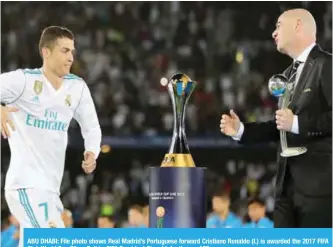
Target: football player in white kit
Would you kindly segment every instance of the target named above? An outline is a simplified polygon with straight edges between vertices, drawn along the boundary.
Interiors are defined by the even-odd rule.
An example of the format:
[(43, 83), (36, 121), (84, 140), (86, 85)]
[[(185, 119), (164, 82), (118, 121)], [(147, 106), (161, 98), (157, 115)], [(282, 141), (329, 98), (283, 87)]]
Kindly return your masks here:
[[(63, 176), (68, 127), (72, 118), (78, 121), (84, 141), (85, 151), (83, 155), (82, 169), (88, 174), (94, 171), (96, 167), (96, 160), (100, 152), (101, 136), (101, 130), (93, 101), (89, 90), (84, 80), (70, 73), (75, 51), (73, 33), (64, 27), (52, 26), (44, 30), (40, 39), (39, 50), (43, 60), (43, 68), (31, 69), (21, 69), (1, 74), (1, 103), (6, 105), (1, 107), (2, 136), (8, 139), (11, 152), (11, 159), (5, 182), (5, 195), (10, 211), (19, 221), (21, 228), (47, 228), (52, 227), (63, 228), (62, 214), (63, 206), (60, 200), (60, 187)], [(21, 240), (23, 236), (21, 231)]]

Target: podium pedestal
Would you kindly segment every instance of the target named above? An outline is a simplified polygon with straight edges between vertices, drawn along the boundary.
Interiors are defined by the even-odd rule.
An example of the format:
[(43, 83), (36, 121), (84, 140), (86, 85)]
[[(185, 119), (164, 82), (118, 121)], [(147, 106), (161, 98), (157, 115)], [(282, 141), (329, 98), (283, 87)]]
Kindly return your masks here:
[(198, 167), (151, 167), (149, 171), (149, 228), (206, 228), (206, 196), (205, 173), (206, 168)]

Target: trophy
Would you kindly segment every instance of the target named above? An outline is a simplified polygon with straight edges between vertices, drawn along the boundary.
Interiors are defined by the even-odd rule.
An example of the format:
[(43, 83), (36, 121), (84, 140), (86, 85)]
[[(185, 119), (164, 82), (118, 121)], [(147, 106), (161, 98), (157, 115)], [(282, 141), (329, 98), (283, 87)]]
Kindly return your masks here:
[(154, 228), (204, 228), (206, 225), (206, 202), (205, 167), (196, 167), (188, 147), (185, 130), (185, 112), (188, 101), (196, 86), (196, 82), (193, 81), (185, 74), (178, 73), (173, 76), (169, 80), (165, 78), (161, 78), (161, 84), (167, 87), (172, 103), (174, 118), (173, 133), (168, 153), (166, 153), (160, 167), (151, 167), (149, 170), (149, 227)]
[(168, 166), (179, 167), (195, 167), (193, 159), (190, 153), (186, 138), (185, 127), (185, 113), (187, 104), (190, 97), (196, 86), (196, 82), (192, 81), (186, 74), (175, 74), (168, 82), (166, 78), (161, 78), (161, 84), (167, 87), (172, 103), (174, 120), (173, 133), (171, 144), (168, 152), (165, 156), (162, 162), (162, 167)]
[[(279, 75), (275, 75), (270, 78), (268, 86), (270, 93), (274, 96), (279, 98), (279, 109), (286, 109), (288, 106), (290, 102), (291, 95), (293, 83), (289, 83), (289, 81), (285, 75), (281, 74), (277, 74)], [(297, 156), (303, 154), (308, 151), (306, 147), (288, 147), (287, 142), (287, 140), (286, 131), (281, 130), (280, 133), (280, 142), (282, 151), (281, 154), (282, 157), (288, 157)]]

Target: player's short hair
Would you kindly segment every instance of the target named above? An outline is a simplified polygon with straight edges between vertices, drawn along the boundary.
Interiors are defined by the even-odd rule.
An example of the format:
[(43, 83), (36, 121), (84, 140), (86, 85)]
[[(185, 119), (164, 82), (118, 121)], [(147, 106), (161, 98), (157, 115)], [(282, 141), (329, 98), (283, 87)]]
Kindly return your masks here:
[(42, 33), (40, 38), (39, 45), (39, 52), (42, 57), (42, 48), (46, 47), (48, 48), (52, 48), (54, 45), (57, 39), (62, 38), (67, 38), (73, 40), (74, 40), (74, 36), (72, 32), (68, 29), (64, 27), (56, 26), (50, 26), (46, 28), (45, 28)]
[(248, 206), (252, 205), (253, 204), (257, 204), (261, 206), (261, 207), (265, 207), (266, 203), (265, 205), (265, 202), (258, 197), (252, 197), (254, 198), (250, 198), (248, 201)]
[(129, 210), (134, 210), (142, 214), (143, 213), (143, 209), (142, 206), (138, 205), (139, 204), (135, 204), (131, 206), (130, 205)]
[(212, 197), (218, 197), (222, 199), (230, 200), (230, 197), (228, 193), (223, 189), (219, 189), (217, 190), (213, 193)]
[(108, 220), (110, 222), (116, 222), (115, 216), (114, 215), (110, 215), (103, 214), (99, 215), (99, 218), (104, 218)]

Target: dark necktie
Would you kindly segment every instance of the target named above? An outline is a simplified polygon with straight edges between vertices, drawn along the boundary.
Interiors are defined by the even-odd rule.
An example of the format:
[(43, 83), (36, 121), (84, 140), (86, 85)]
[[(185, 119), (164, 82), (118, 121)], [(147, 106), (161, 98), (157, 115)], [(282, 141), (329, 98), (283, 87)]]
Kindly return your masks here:
[(299, 61), (295, 61), (293, 64), (293, 66), (289, 75), (289, 86), (291, 89), (290, 100), (291, 102), (292, 97), (294, 92), (296, 79), (297, 71), (298, 68), (300, 64), (301, 64), (303, 63)]

